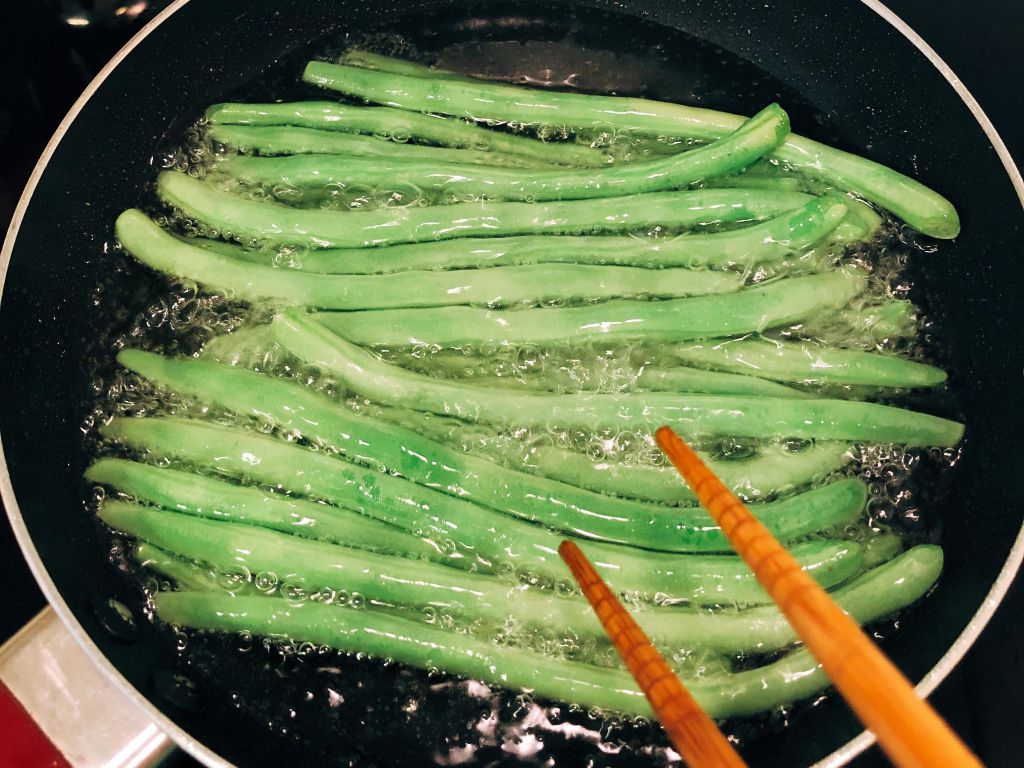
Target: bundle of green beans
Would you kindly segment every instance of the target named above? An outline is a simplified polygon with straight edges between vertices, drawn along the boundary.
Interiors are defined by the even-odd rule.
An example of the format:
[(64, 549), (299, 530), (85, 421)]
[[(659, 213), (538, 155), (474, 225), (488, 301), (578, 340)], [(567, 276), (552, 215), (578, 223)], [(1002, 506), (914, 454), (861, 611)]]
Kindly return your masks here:
[[(107, 525), (134, 538), (136, 559), (179, 590), (155, 595), (156, 616), (172, 625), (275, 636), (375, 655), (608, 710), (650, 714), (626, 673), (593, 656), (556, 659), (540, 654), (535, 639), (553, 634), (601, 644), (602, 632), (556, 553), (561, 538), (574, 538), (614, 588), (631, 599), (643, 628), (670, 654), (703, 650), (728, 656), (783, 652), (797, 640), (745, 565), (673, 471), (650, 458), (650, 432), (666, 422), (696, 442), (712, 467), (857, 621), (873, 622), (921, 599), (938, 577), (943, 555), (936, 546), (904, 547), (893, 533), (857, 539), (869, 490), (856, 475), (857, 445), (952, 446), (962, 437), (960, 423), (863, 398), (864, 393), (940, 386), (945, 373), (893, 350), (914, 333), (915, 313), (909, 302), (882, 295), (847, 250), (885, 237), (885, 211), (937, 238), (956, 235), (957, 215), (944, 198), (893, 170), (792, 134), (783, 108), (772, 104), (751, 118), (637, 99), (539, 91), (485, 82), (362, 51), (350, 51), (338, 63), (310, 62), (303, 79), (364, 103), (316, 102), (213, 105), (206, 113), (209, 137), (221, 150), (200, 173), (161, 172), (156, 194), (177, 213), (166, 228), (136, 208), (120, 214), (115, 231), (126, 252), (156, 270), (252, 306), (252, 317), (273, 318), (212, 339), (196, 359), (123, 349), (117, 360), (182, 410), (145, 418), (116, 418), (101, 428), (107, 451), (87, 469), (86, 479), (107, 489), (98, 514)], [(749, 714), (813, 695), (828, 683), (812, 659), (796, 649), (761, 667), (691, 680), (696, 697), (716, 717)], [(609, 126), (647, 137), (637, 158), (617, 158), (588, 137)], [(574, 359), (598, 374), (578, 380), (538, 361)], [(714, 454), (722, 445), (749, 446), (739, 457)], [(511, 626), (519, 629), (498, 646), (490, 638)]]

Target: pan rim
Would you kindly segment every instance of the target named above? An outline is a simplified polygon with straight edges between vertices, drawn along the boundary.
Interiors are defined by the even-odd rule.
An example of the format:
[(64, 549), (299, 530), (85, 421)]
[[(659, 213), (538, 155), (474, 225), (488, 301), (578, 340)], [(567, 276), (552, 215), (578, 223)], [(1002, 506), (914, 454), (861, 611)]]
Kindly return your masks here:
[[(129, 682), (98, 648), (75, 617), (48, 573), (32, 541), (13, 490), (1, 435), (0, 436), (0, 495), (16, 539), (32, 573), (49, 605), (90, 660), (124, 696), (143, 712), (182, 749), (200, 762), (213, 768), (232, 768), (232, 764), (198, 741), (161, 711)], [(40, 156), (19, 199), (0, 252), (0, 299), (3, 294), (10, 261), (22, 220), (44, 171), (71, 124), (106, 79), (137, 46), (168, 18), (191, 0), (175, 0), (155, 16), (119, 50), (88, 85), (62, 120)], [(961, 660), (994, 615), (1024, 561), (1024, 529), (1022, 525), (992, 587), (964, 629), (939, 660), (917, 685), (916, 690), (923, 697), (930, 695)], [(967, 106), (992, 144), (1024, 208), (1024, 180), (1000, 135), (976, 99), (952, 69), (918, 33), (880, 0), (859, 0), (902, 35), (927, 58)], [(875, 743), (875, 736), (866, 729), (810, 768), (836, 768), (847, 763)]]
[[(120, 693), (189, 755), (210, 768), (235, 768), (232, 764), (198, 741), (161, 711), (125, 678), (93, 641), (74, 615), (50, 576), (35, 547), (26, 525), (13, 489), (6, 457), (3, 435), (0, 435), (0, 495), (15, 537), (33, 575), (48, 604), (88, 658)], [(137, 46), (168, 18), (191, 0), (174, 0), (169, 6), (155, 16), (119, 50), (88, 85), (65, 116), (43, 150), (18, 201), (0, 253), (0, 301), (3, 295), (10, 262), (21, 223), (39, 181), (49, 162), (71, 124), (106, 79)]]

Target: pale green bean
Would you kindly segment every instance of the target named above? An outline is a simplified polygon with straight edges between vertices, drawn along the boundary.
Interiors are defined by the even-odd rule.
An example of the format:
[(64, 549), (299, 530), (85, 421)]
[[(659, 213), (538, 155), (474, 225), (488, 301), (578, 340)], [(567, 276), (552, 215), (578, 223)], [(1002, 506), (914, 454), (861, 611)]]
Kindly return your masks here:
[(597, 150), (579, 144), (541, 141), (529, 136), (489, 130), (467, 121), (437, 115), (423, 114), (384, 107), (353, 106), (334, 102), (307, 102), (249, 104), (231, 103), (214, 105), (207, 110), (206, 119), (213, 124), (254, 126), (281, 126), (290, 125), (315, 129), (369, 134), (403, 144), (410, 139), (442, 146), (504, 154), (544, 163), (589, 167), (600, 166), (609, 163), (609, 158)]
[(342, 211), (299, 209), (275, 203), (243, 199), (183, 173), (164, 171), (157, 179), (157, 191), (162, 199), (192, 217), (231, 236), (323, 248), (353, 248), (469, 237), (488, 237), (533, 234), (579, 234), (601, 232), (635, 232), (654, 227), (685, 228), (715, 223), (746, 222), (777, 216), (808, 203), (809, 196), (797, 193), (786, 195), (755, 190), (718, 190), (706, 189), (584, 201), (562, 201), (547, 203), (467, 203), (435, 207), (406, 207), (377, 210)]
[(863, 291), (865, 284), (862, 277), (838, 271), (761, 283), (732, 294), (697, 297), (656, 302), (619, 300), (578, 307), (530, 308), (507, 311), (460, 307), (443, 308), (427, 312), (406, 309), (339, 313), (318, 313), (314, 318), (342, 338), (361, 345), (395, 347), (422, 345), (442, 347), (523, 344), (553, 345), (632, 340), (682, 341), (712, 337), (738, 335), (801, 322), (842, 307)]
[[(286, 254), (287, 266), (301, 271), (331, 274), (370, 274), (400, 272), (410, 270), (476, 268), (547, 263), (604, 264), (644, 267), (742, 267), (779, 262), (793, 255), (800, 255), (846, 222), (842, 212), (847, 205), (834, 197), (813, 198), (797, 209), (761, 223), (713, 233), (687, 233), (673, 237), (645, 238), (627, 235), (583, 236), (527, 236), (472, 238), (395, 245), (385, 248), (326, 249)], [(247, 250), (224, 243), (203, 240), (197, 243), (239, 259), (265, 264), (272, 260), (273, 254), (263, 250)]]
[[(501, 152), (397, 143), (373, 136), (293, 126), (255, 126), (212, 124), (208, 134), (215, 141), (245, 153), (256, 152), (265, 156), (295, 156), (291, 157), (265, 158), (272, 166), (283, 161), (295, 167), (308, 166), (307, 160), (327, 166), (337, 159), (361, 158), (364, 165), (395, 163), (427, 164), (435, 168), (442, 168), (452, 163), (471, 168), (489, 167), (515, 169), (518, 174), (553, 169), (552, 165), (530, 158)], [(214, 167), (221, 170), (232, 165), (233, 160), (230, 156), (223, 159)], [(259, 158), (236, 158), (241, 168)], [(278, 179), (275, 183), (289, 183), (290, 179)], [(351, 161), (354, 168), (361, 164), (357, 161)]]
[(826, 439), (896, 443), (914, 446), (954, 446), (963, 435), (963, 425), (935, 416), (877, 404), (845, 400), (774, 398), (731, 395), (648, 393), (640, 394), (553, 394), (475, 387), (469, 384), (430, 377), (393, 366), (331, 332), (305, 312), (288, 310), (271, 321), (276, 340), (298, 357), (338, 376), (351, 390), (376, 401), (486, 423), (521, 426), (557, 426), (587, 429), (653, 429), (669, 424), (689, 436), (722, 435), (768, 439)]
[(736, 291), (742, 286), (742, 276), (727, 273), (688, 269), (654, 270), (614, 266), (571, 266), (542, 264), (484, 270), (420, 271), (380, 275), (320, 275), (289, 271), (243, 262), (175, 238), (137, 209), (131, 209), (119, 215), (115, 231), (122, 246), (138, 260), (159, 271), (200, 284), (234, 298), (255, 302), (267, 301), (338, 310), (464, 305), (505, 306), (556, 299), (587, 300), (640, 296), (677, 297)]
[[(327, 645), (343, 651), (387, 658), (422, 669), (438, 669), (516, 690), (527, 689), (541, 697), (652, 717), (651, 709), (628, 672), (537, 654), (516, 647), (499, 646), (462, 635), (456, 635), (402, 618), (371, 610), (340, 609), (311, 601), (298, 603), (265, 597), (236, 597), (200, 592), (163, 592), (154, 599), (157, 615), (169, 624), (230, 633), (249, 632), (258, 635), (284, 635), (295, 640)], [(799, 650), (767, 666), (732, 674), (687, 680), (688, 687), (711, 717), (720, 718), (753, 714), (811, 696), (828, 686), (828, 679), (808, 653)]]

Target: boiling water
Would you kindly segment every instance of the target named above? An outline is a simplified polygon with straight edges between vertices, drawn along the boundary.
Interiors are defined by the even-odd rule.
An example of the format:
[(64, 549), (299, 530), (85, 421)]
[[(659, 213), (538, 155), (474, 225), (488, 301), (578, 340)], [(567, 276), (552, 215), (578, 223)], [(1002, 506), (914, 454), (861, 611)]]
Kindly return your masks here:
[[(234, 711), (240, 720), (275, 734), (281, 747), (277, 761), (293, 750), (304, 762), (336, 765), (497, 764), (509, 761), (548, 765), (660, 765), (677, 760), (657, 726), (643, 719), (612, 716), (570, 703), (553, 704), (472, 682), (456, 682), (441, 673), (409, 669), (385, 659), (370, 660), (301, 642), (275, 642), (246, 635), (226, 637), (167, 630), (180, 667), (157, 682), (158, 692), (194, 703), (196, 688), (210, 706)], [(97, 427), (115, 416), (185, 415), (272, 433), (273, 425), (251, 423), (188, 398), (170, 395), (109, 364), (109, 353), (124, 347), (141, 347), (172, 354), (196, 355), (210, 339), (267, 322), (273, 308), (247, 306), (189, 285), (159, 281), (145, 310), (113, 326), (93, 382), (94, 400), (81, 428), (93, 451), (107, 450), (97, 439)], [(630, 391), (643, 367), (673, 363), (666, 346), (624, 343), (615, 347), (378, 348), (383, 359), (432, 375), (526, 389), (609, 392)], [(336, 379), (298, 362), (277, 346), (256, 343), (231, 350), (231, 362), (300, 382), (351, 409), (441, 436), (456, 433), (455, 446), (518, 467), (541, 445), (578, 451), (598, 461), (665, 466), (649, 434), (635, 431), (465, 427), (443, 417), (417, 414), (354, 397)], [(642, 58), (589, 47), (586, 54), (603, 65), (595, 73), (560, 78), (544, 57), (578, 51), (589, 32), (582, 27), (558, 42), (536, 41), (520, 47), (514, 68), (506, 66), (514, 52), (507, 43), (455, 45), (440, 51), (418, 51), (413, 37), (381, 32), (358, 40), (331, 41), (330, 51), (352, 44), (428, 61), (483, 75), (509, 74), (516, 81), (607, 89), (608, 85), (643, 94), (648, 88), (635, 77), (651, 68)], [(891, 446), (863, 446), (845, 472), (863, 477), (871, 494), (863, 521), (835, 533), (862, 542), (893, 530), (910, 543), (937, 539), (939, 522), (927, 514), (935, 478), (956, 462), (958, 452), (909, 450)], [(694, 74), (684, 92), (649, 94), (745, 112), (779, 96), (796, 121), (812, 109), (745, 63), (685, 37)], [(914, 295), (907, 261), (922, 247), (912, 233), (889, 221), (881, 238), (841, 257), (869, 274), (870, 289), (855, 310)], [(617, 658), (608, 643), (581, 640), (565, 632), (537, 633), (511, 623), (499, 627), (465, 624), (454, 617), (427, 610), (423, 622), (505, 643), (517, 643), (554, 657), (617, 666)], [(279, 185), (232, 190), (253, 198), (338, 209), (422, 205), (432, 201), (415, 189), (380, 191), (336, 186), (310, 192)], [(925, 360), (933, 353), (928, 316), (916, 317), (917, 334), (882, 339), (827, 315), (811, 325), (773, 331), (780, 338), (824, 339), (849, 348), (893, 351)], [(245, 582), (264, 593), (331, 602), (357, 611), (366, 605), (363, 595), (284, 584), (275, 574), (241, 572), (217, 575), (227, 589)], [(224, 149), (210, 142), (200, 121), (188, 131), (179, 145), (162, 152), (162, 165), (203, 177)], [(697, 651), (668, 649), (677, 667), (693, 677), (757, 665), (765, 658), (725, 658)], [(278, 73), (225, 98), (259, 101), (324, 96), (295, 88), (291, 76)], [(626, 134), (566, 138), (543, 126), (546, 135), (608, 146), (619, 160), (661, 151)], [(785, 725), (809, 705), (769, 713), (732, 728), (736, 738), (746, 741)], [(699, 447), (721, 460), (745, 458), (759, 450), (756, 440), (704, 440)], [(115, 539), (111, 554), (149, 594), (169, 584), (134, 567), (120, 539)], [(183, 235), (210, 237), (226, 236), (168, 210), (154, 209), (162, 223)], [(242, 243), (268, 250), (268, 259), (284, 270), (301, 265), (303, 250)], [(530, 589), (566, 591), (572, 587), (535, 579), (515, 568), (495, 569), (511, 583), (526, 580)], [(661, 44), (647, 49), (656, 71), (669, 67), (668, 47)], [(742, 84), (740, 104), (730, 103), (727, 86), (709, 87), (713, 79)], [(853, 393), (836, 387), (821, 390), (830, 397)], [(949, 409), (941, 394), (928, 406)], [(890, 621), (875, 629), (883, 635), (897, 625)], [(752, 283), (772, 275), (756, 272), (747, 276)], [(795, 440), (785, 447), (796, 452), (807, 446)], [(655, 238), (671, 232), (656, 231), (636, 234)], [(110, 286), (98, 286), (98, 301)], [(311, 450), (331, 450), (312, 441)]]

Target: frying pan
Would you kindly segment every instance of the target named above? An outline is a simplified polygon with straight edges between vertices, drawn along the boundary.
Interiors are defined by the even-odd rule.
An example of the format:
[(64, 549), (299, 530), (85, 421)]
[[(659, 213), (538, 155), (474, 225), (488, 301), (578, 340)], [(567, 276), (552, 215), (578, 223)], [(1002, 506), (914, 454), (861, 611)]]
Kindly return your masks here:
[[(1024, 411), (1019, 406), (1022, 330), (1018, 255), (1024, 248), (1023, 183), (994, 131), (955, 77), (910, 30), (878, 3), (775, 2), (595, 0), (571, 3), (421, 2), (415, 8), (384, 2), (337, 0), (250, 0), (244, 3), (181, 0), (162, 14), (128, 45), (90, 86), (53, 138), (24, 193), (3, 249), (4, 285), (0, 305), (2, 497), (19, 541), (49, 601), (101, 674), (178, 743), (206, 764), (427, 765), (482, 714), (454, 685), (390, 665), (278, 658), (257, 648), (243, 655), (214, 639), (193, 642), (182, 662), (168, 633), (149, 624), (110, 537), (83, 512), (82, 427), (90, 373), (110, 362), (103, 329), (123, 325), (160, 287), (109, 252), (114, 216), (146, 195), (160, 148), (180, 133), (205, 107), (267, 74), (287, 93), (311, 40), (341, 41), (345, 32), (391, 27), (455, 66), (490, 60), (518, 70), (483, 74), (585, 73), (576, 86), (628, 90), (748, 112), (772, 98), (791, 108), (797, 131), (861, 153), (914, 176), (953, 199), (963, 220), (963, 235), (934, 249), (925, 241), (913, 264), (918, 299), (936, 319), (937, 356), (951, 374), (951, 386), (967, 426), (967, 439), (948, 488), (929, 501), (930, 534), (946, 549), (946, 570), (933, 596), (902, 620), (899, 633), (883, 632), (882, 647), (927, 695), (954, 666), (991, 616), (1024, 555), (1019, 487)], [(842, 702), (832, 696), (814, 706), (794, 707), (784, 728), (777, 722), (732, 725), (750, 762), (766, 765), (840, 765), (871, 743)], [(561, 765), (651, 765), (651, 758), (631, 748), (607, 754), (588, 741), (546, 734), (545, 748)], [(634, 747), (661, 737), (640, 725), (614, 734)], [(329, 686), (343, 686), (351, 700), (324, 715), (323, 694)], [(504, 764), (517, 756), (496, 748), (476, 753), (479, 764)], [(421, 692), (429, 711), (407, 712), (409, 690)], [(111, 620), (111, 598), (128, 608), (133, 618)], [(499, 715), (514, 719), (515, 699), (503, 697)], [(509, 41), (530, 41), (517, 57)]]

